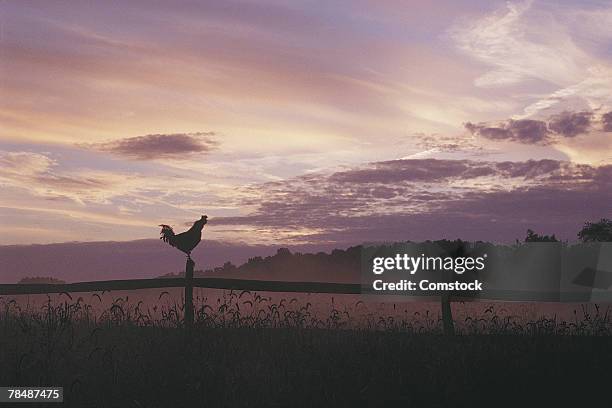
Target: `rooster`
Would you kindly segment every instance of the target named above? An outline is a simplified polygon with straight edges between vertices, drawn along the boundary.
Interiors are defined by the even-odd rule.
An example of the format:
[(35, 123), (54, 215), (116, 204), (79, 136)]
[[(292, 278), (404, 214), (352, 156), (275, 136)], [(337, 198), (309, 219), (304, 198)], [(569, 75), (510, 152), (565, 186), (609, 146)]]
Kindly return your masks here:
[(190, 252), (198, 245), (201, 240), (201, 232), (204, 226), (207, 222), (207, 216), (203, 215), (199, 220), (195, 221), (192, 227), (188, 230), (182, 233), (175, 235), (175, 234), (171, 226), (165, 224), (161, 224), (158, 226), (162, 227), (160, 234), (163, 241), (187, 254), (187, 256), (190, 260)]

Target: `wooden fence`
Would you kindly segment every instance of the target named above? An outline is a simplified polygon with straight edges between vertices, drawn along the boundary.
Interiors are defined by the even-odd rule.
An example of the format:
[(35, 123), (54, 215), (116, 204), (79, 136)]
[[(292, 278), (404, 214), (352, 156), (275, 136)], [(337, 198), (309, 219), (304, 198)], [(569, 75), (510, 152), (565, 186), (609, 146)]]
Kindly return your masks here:
[[(60, 284), (0, 284), (0, 295), (15, 295), (86, 292), (95, 292), (180, 287), (184, 288), (185, 327), (189, 330), (192, 326), (194, 320), (193, 287), (218, 289), (260, 291), (265, 292), (290, 292), (332, 294), (363, 294), (361, 284), (343, 283), (272, 281), (217, 278), (193, 278), (194, 263), (188, 259), (186, 266), (185, 278), (166, 278), (98, 281), (83, 282)], [(442, 296), (442, 310), (445, 333), (450, 334), (454, 333), (449, 296)]]
[[(0, 284), (0, 295), (15, 295), (81, 292), (92, 292), (180, 287), (185, 288), (185, 327), (190, 330), (193, 325), (193, 291), (193, 287), (234, 290), (244, 290), (270, 292), (290, 292), (332, 294), (362, 294), (362, 288), (361, 284), (317, 282), (300, 282), (278, 281), (213, 278), (193, 278), (193, 266), (187, 263), (185, 278), (167, 278), (95, 281), (61, 284)], [(448, 335), (454, 335), (454, 328), (450, 305), (450, 300), (448, 296), (443, 296), (441, 300), (444, 333)]]
[(60, 284), (0, 284), (0, 295), (15, 295), (81, 292), (93, 292), (146, 289), (180, 287), (184, 288), (185, 327), (190, 328), (193, 324), (194, 317), (193, 294), (193, 287), (219, 289), (261, 291), (268, 292), (291, 292), (341, 294), (361, 294), (361, 285), (357, 284), (328, 283), (320, 282), (298, 282), (210, 278), (193, 278), (194, 263), (187, 260), (185, 278), (167, 278), (95, 281)]
[[(181, 287), (185, 287), (187, 282), (185, 278), (158, 278), (156, 279), (114, 280), (83, 282), (63, 284), (0, 284), (0, 295), (13, 295), (83, 292), (113, 291)], [(326, 283), (318, 282), (297, 282), (211, 278), (192, 278), (192, 286), (202, 288), (245, 290), (273, 292), (292, 292), (315, 293), (344, 294), (361, 294), (361, 288), (359, 284)]]

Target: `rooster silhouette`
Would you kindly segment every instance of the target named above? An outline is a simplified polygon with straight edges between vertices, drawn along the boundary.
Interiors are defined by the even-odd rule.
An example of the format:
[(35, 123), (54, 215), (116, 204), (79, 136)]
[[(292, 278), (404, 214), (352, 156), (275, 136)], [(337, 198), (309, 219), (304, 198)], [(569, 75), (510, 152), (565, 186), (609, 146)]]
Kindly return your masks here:
[(207, 216), (203, 215), (199, 220), (195, 221), (192, 227), (188, 230), (179, 234), (175, 234), (171, 226), (165, 224), (161, 224), (158, 226), (162, 227), (160, 234), (161, 235), (160, 239), (172, 246), (187, 254), (188, 259), (191, 259), (190, 256), (191, 251), (201, 242), (201, 232), (204, 226), (207, 222)]

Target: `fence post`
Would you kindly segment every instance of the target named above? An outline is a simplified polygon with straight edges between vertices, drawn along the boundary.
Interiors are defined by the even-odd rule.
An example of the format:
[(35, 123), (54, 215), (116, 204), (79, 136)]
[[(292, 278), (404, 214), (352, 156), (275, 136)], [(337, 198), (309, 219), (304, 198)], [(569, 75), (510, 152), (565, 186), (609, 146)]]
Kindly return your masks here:
[[(455, 334), (454, 322), (452, 315), (451, 299), (451, 295), (448, 291), (444, 291), (441, 295), (441, 303), (443, 326), (443, 330), (445, 335), (449, 335), (451, 336)], [(465, 255), (465, 250), (463, 242), (459, 240), (458, 246), (454, 251), (453, 258), (461, 257)], [(453, 280), (454, 276), (453, 272), (449, 271), (446, 271), (445, 276), (446, 282), (449, 282)]]
[(193, 281), (194, 267), (195, 263), (189, 256), (186, 263), (185, 278), (184, 307), (184, 320), (186, 328), (190, 328), (193, 326), (194, 318), (193, 293)]
[(450, 299), (450, 295), (446, 292), (441, 295), (441, 303), (443, 326), (443, 330), (445, 335), (449, 335), (451, 336), (455, 334), (453, 318), (452, 315), (452, 311)]

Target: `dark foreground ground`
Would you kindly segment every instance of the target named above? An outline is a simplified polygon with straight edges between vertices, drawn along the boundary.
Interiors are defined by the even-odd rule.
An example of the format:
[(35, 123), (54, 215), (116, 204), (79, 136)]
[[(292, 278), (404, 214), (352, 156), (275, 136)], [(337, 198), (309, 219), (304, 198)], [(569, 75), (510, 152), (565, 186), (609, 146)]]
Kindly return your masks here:
[[(581, 305), (569, 321), (555, 317), (516, 316), (512, 313), (500, 313), (493, 305), (456, 318), (457, 336), (443, 336), (438, 312), (411, 313), (395, 305), (354, 316), (364, 305), (359, 301), (352, 310), (333, 302), (328, 313), (315, 314), (310, 303), (303, 304), (297, 299), (275, 300), (246, 292), (230, 292), (197, 307), (195, 327), (188, 332), (183, 326), (182, 311), (176, 302), (150, 309), (140, 301), (130, 305), (128, 297), (115, 299), (109, 308), (96, 311), (92, 305), (64, 294), (64, 302), (48, 300), (46, 304), (21, 305), (15, 300), (0, 299), (0, 386), (64, 386), (65, 406), (80, 407), (361, 407), (365, 406), (448, 407), (612, 406), (612, 320), (609, 306)], [(102, 305), (101, 297), (94, 293), (94, 301)], [(397, 311), (395, 316), (384, 315), (389, 309)], [(168, 296), (163, 293), (157, 297), (160, 302)]]
[(0, 335), (0, 385), (52, 385), (65, 387), (65, 406), (84, 407), (308, 407), (413, 406), (421, 407), (486, 406), (590, 406), (610, 406), (612, 398), (612, 338), (589, 336), (464, 335), (452, 337), (384, 331), (355, 331), (331, 329), (211, 328), (195, 329), (189, 342), (181, 328), (137, 327), (100, 327), (91, 330), (74, 326), (62, 333), (36, 330), (25, 332), (23, 327), (3, 325)]

